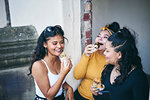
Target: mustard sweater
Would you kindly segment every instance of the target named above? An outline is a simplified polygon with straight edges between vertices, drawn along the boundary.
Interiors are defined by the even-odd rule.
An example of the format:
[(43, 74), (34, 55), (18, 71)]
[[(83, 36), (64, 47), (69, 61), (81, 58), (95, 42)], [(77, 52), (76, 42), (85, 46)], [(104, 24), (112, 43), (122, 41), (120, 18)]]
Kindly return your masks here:
[(82, 80), (78, 88), (78, 90), (81, 96), (85, 98), (90, 100), (94, 100), (94, 99), (90, 90), (90, 88), (93, 83), (93, 79), (96, 78), (101, 78), (101, 74), (104, 68), (104, 65), (108, 64), (106, 62), (105, 56), (104, 55), (100, 55), (98, 52), (94, 52), (90, 57), (86, 56), (85, 56), (84, 52), (79, 63), (75, 66), (74, 71), (74, 75), (75, 79), (80, 80), (78, 79), (82, 79)]

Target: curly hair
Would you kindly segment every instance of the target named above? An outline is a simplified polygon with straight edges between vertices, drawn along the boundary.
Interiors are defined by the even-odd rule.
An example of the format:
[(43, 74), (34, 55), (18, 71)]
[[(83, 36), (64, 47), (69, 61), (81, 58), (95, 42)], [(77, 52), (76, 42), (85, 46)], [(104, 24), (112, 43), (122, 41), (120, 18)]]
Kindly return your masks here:
[[(141, 59), (138, 54), (139, 54), (136, 46), (135, 31), (134, 34), (130, 34), (132, 33), (125, 27), (122, 28), (124, 29), (120, 29), (120, 30), (109, 37), (108, 40), (109, 41), (111, 42), (111, 46), (115, 48), (115, 52), (121, 52), (122, 56), (121, 59), (119, 59), (118, 63), (120, 67), (119, 72), (120, 70), (121, 75), (116, 78), (114, 84), (119, 85), (117, 84), (122, 84), (126, 79), (128, 76), (130, 72), (133, 68), (138, 68), (142, 69)], [(104, 78), (108, 72), (111, 72), (114, 66), (115, 65), (108, 64), (105, 69), (102, 74), (102, 78)]]
[(62, 39), (66, 39), (64, 36), (64, 32), (61, 27), (60, 25), (55, 25), (57, 26), (50, 26), (46, 27), (42, 33), (40, 35), (37, 42), (37, 45), (33, 53), (31, 61), (31, 66), (29, 68), (29, 74), (28, 75), (32, 74), (32, 66), (34, 62), (40, 60), (44, 58), (47, 53), (46, 49), (43, 45), (44, 42), (45, 44), (48, 40), (48, 37), (53, 37), (57, 35), (60, 35), (64, 38)]

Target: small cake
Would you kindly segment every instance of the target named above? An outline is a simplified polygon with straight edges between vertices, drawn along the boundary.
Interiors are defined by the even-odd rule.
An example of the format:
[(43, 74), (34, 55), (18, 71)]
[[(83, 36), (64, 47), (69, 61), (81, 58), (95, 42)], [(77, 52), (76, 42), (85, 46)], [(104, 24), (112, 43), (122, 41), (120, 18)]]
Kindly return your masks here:
[(66, 57), (66, 55), (63, 51), (60, 56), (61, 58), (65, 59)]
[(101, 44), (102, 45), (104, 44), (97, 42), (94, 44), (94, 48), (93, 52), (97, 51)]
[(94, 87), (98, 90), (102, 91), (105, 87), (101, 82), (100, 78), (96, 78), (92, 81), (94, 81), (93, 84)]
[(60, 56), (64, 62), (64, 67), (67, 67), (67, 63), (68, 64), (66, 55), (63, 51)]

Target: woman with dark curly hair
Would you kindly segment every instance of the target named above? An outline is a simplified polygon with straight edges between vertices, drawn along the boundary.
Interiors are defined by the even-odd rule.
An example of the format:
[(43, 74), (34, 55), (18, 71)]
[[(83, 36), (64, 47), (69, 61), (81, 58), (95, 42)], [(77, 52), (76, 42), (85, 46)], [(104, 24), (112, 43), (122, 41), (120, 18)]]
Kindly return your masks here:
[(142, 68), (141, 59), (138, 54), (138, 50), (137, 50), (135, 38), (128, 29), (124, 27), (124, 28), (110, 36), (106, 44), (106, 49), (104, 53), (108, 64), (102, 73), (102, 77), (101, 80), (105, 87), (104, 90), (100, 91), (96, 90), (93, 86), (91, 86), (91, 90), (95, 99), (96, 100), (148, 100), (149, 94), (149, 88), (148, 81), (146, 75), (143, 71)]
[(68, 73), (71, 69), (72, 68), (72, 64), (70, 59), (68, 59), (68, 65), (66, 66), (64, 66), (64, 62), (60, 60), (62, 59), (59, 57), (62, 52), (64, 48), (64, 39), (65, 39), (63, 29), (58, 25), (54, 26), (48, 26), (41, 34), (38, 39), (37, 45), (35, 51), (34, 51), (32, 60), (30, 68), (29, 67), (30, 73), (28, 74), (32, 74), (35, 83), (36, 95), (35, 100), (64, 100), (63, 88), (67, 90), (66, 95), (66, 99), (68, 100), (69, 97), (69, 100), (74, 100), (73, 90), (71, 86), (65, 82), (65, 78)]
[(95, 44), (90, 44), (86, 46), (83, 54), (79, 63), (75, 66), (74, 71), (74, 76), (76, 80), (82, 79), (82, 80), (78, 88), (74, 93), (75, 97), (76, 100), (94, 100), (94, 99), (90, 90), (91, 85), (93, 84), (93, 80), (96, 78), (99, 78), (100, 80), (101, 74), (102, 70), (103, 72), (104, 67), (107, 63), (104, 54), (105, 46), (106, 42), (109, 37), (110, 36), (115, 32), (117, 32), (120, 28), (120, 27), (119, 23), (115, 22), (110, 23), (112, 24), (108, 24), (103, 27), (102, 27), (100, 32), (97, 36), (95, 40), (95, 43), (98, 43), (102, 45), (98, 46), (97, 47), (95, 51)]

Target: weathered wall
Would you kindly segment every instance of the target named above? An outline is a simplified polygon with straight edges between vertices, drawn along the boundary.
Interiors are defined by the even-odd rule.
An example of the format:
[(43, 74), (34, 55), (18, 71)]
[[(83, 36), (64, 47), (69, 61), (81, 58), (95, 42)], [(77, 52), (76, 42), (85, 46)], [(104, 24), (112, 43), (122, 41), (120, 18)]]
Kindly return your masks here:
[(5, 8), (5, 4), (4, 0), (0, 0), (0, 28), (5, 27), (7, 25), (6, 14)]
[(149, 46), (150, 41), (149, 37), (150, 37), (149, 31), (150, 21), (150, 13), (149, 15), (150, 9), (150, 0), (129, 0), (113, 0), (113, 3), (112, 0), (92, 0), (93, 6), (93, 19), (92, 24), (93, 22), (93, 30), (92, 28), (93, 34), (92, 32), (93, 36), (92, 35), (93, 43), (97, 35), (100, 31), (100, 27), (101, 27), (112, 22), (113, 21), (117, 21), (120, 23), (121, 27), (124, 26), (131, 28), (139, 34), (139, 35), (137, 38), (138, 41), (137, 46), (139, 50), (140, 55), (142, 59), (143, 66), (146, 73), (150, 74), (150, 66), (149, 68), (150, 63), (149, 58), (150, 60), (150, 55), (149, 51), (150, 45)]

